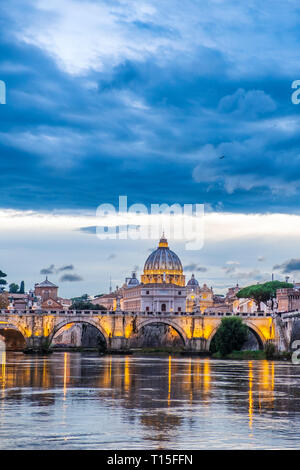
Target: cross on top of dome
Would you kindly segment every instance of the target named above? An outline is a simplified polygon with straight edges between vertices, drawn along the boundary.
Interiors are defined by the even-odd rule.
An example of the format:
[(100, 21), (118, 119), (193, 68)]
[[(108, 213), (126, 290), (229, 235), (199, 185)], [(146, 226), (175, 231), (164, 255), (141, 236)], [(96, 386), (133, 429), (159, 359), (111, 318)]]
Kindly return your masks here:
[(162, 247), (168, 247), (168, 242), (166, 238), (165, 237), (164, 233), (164, 231), (161, 238), (160, 237), (159, 245), (157, 246)]

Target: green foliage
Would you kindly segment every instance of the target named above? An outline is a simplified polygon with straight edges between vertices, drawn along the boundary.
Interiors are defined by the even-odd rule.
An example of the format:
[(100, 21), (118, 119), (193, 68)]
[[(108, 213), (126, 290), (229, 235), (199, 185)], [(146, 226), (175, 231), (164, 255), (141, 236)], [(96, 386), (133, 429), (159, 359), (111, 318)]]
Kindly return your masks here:
[(9, 286), (9, 292), (12, 293), (18, 293), (19, 289), (19, 285), (14, 283), (11, 283)]
[(211, 352), (218, 352), (223, 357), (229, 354), (233, 351), (239, 351), (242, 347), (248, 336), (248, 330), (247, 326), (243, 324), (242, 320), (238, 317), (233, 317), (229, 318), (223, 318), (220, 326), (212, 341), (211, 348)]
[(276, 354), (276, 349), (274, 344), (270, 342), (268, 342), (265, 347), (265, 351), (266, 357), (267, 359), (271, 359), (275, 358)]
[[(240, 360), (264, 360), (266, 359), (266, 355), (265, 351), (259, 350), (253, 350), (255, 351), (250, 350), (246, 350), (244, 351), (232, 351), (231, 353), (227, 354), (225, 358), (227, 359)], [(218, 359), (223, 359), (224, 357), (218, 352), (212, 355), (213, 358)]]
[(74, 302), (73, 302), (70, 308), (70, 310), (106, 310), (106, 308), (104, 306), (100, 305), (95, 305), (88, 301), (79, 300)]
[(270, 281), (263, 284), (257, 284), (248, 286), (240, 290), (236, 295), (239, 298), (249, 298), (254, 299), (259, 307), (260, 302), (266, 302), (272, 298), (276, 297), (276, 290), (283, 288), (292, 288), (294, 284), (278, 281)]
[(6, 274), (0, 270), (0, 286), (5, 286), (7, 283), (7, 281), (2, 278), (7, 277), (7, 274)]
[(24, 281), (21, 281), (19, 292), (19, 293), (24, 294), (25, 292), (25, 285)]
[(89, 296), (87, 295), (89, 294), (83, 294), (82, 296), (78, 297), (71, 298), (71, 299), (73, 302), (82, 301), (87, 301)]

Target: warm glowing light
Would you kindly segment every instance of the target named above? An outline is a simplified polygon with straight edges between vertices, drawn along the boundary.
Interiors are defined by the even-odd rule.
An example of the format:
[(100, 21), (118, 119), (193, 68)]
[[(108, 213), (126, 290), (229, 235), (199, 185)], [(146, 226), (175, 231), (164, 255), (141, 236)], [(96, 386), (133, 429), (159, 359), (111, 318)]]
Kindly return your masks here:
[(168, 364), (168, 406), (170, 406), (171, 400), (171, 385), (172, 369), (172, 365), (171, 363), (172, 359), (170, 354)]
[(125, 360), (124, 375), (124, 387), (126, 391), (128, 391), (130, 384), (130, 374), (129, 359), (127, 356)]
[(249, 361), (249, 375), (248, 373), (249, 381), (249, 390), (248, 394), (249, 400), (248, 414), (249, 418), (249, 427), (252, 432), (253, 416), (253, 393), (252, 389), (253, 385), (253, 366), (252, 361)]
[(207, 392), (210, 390), (211, 376), (210, 361), (209, 359), (205, 359), (204, 362), (203, 381), (204, 391)]
[(64, 353), (64, 387), (63, 385), (64, 393), (64, 400), (66, 399), (67, 387), (67, 366), (68, 354), (66, 353)]

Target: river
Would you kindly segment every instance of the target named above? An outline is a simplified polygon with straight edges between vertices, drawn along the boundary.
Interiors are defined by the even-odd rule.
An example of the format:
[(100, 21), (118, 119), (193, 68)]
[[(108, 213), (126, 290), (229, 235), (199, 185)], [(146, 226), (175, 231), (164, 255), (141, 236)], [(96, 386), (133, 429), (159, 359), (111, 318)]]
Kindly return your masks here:
[(298, 366), (285, 362), (259, 361), (220, 361), (207, 358), (172, 356), (99, 356), (89, 353), (70, 353), (56, 352), (48, 356), (30, 356), (14, 352), (3, 352), (0, 367), (0, 449), (270, 449), (291, 449), (300, 447), (300, 370)]

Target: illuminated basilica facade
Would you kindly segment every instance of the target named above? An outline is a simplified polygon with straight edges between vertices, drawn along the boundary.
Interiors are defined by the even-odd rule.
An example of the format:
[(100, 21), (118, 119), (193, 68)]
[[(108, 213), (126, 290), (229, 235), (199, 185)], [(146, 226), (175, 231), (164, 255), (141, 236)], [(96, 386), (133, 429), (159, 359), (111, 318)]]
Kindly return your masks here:
[(164, 236), (160, 239), (158, 247), (146, 260), (140, 283), (134, 272), (131, 278), (127, 279), (125, 284), (120, 290), (120, 303), (122, 310), (130, 312), (162, 312), (180, 313), (183, 312), (202, 312), (208, 307), (213, 306), (213, 291), (205, 285), (201, 288), (193, 275), (186, 285), (181, 262), (178, 256), (169, 248), (167, 240)]
[(123, 288), (122, 308), (126, 311), (133, 312), (186, 312), (186, 296), (185, 277), (183, 274), (183, 268), (180, 259), (174, 252), (169, 249), (167, 239), (163, 236), (160, 240), (158, 247), (146, 260), (140, 284), (134, 273)]
[(192, 313), (202, 313), (208, 308), (214, 306), (214, 298), (213, 289), (204, 284), (201, 288), (193, 273), (191, 278), (186, 285), (182, 264), (178, 256), (169, 248), (167, 240), (163, 235), (159, 242), (157, 249), (152, 252), (146, 260), (140, 282), (134, 272), (130, 278), (127, 278), (123, 286), (115, 291), (92, 300), (92, 303), (101, 304), (111, 311), (119, 309), (126, 312), (141, 313), (145, 312), (160, 313), (168, 312), (173, 313), (181, 313), (185, 312)]

